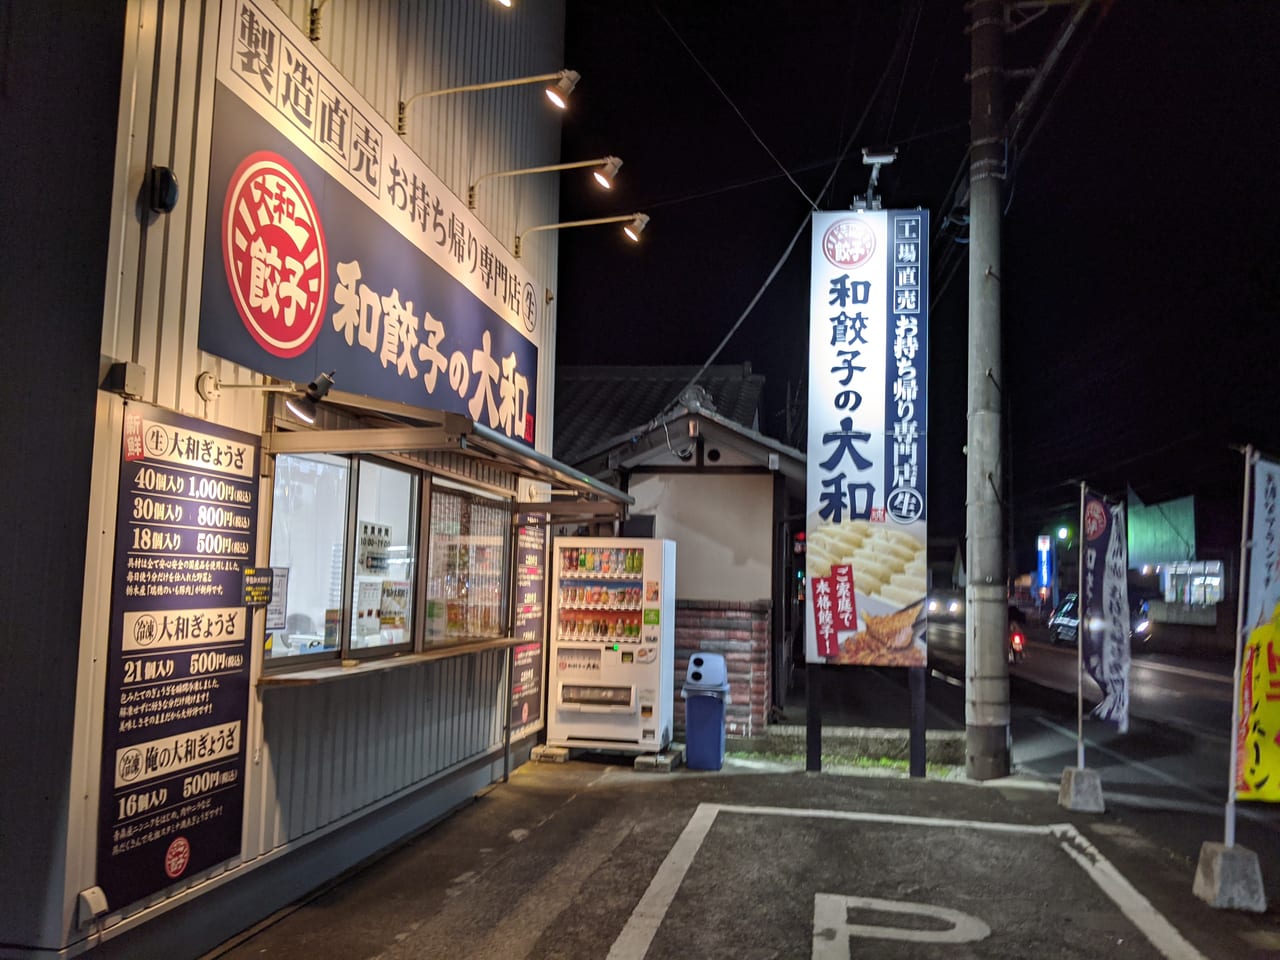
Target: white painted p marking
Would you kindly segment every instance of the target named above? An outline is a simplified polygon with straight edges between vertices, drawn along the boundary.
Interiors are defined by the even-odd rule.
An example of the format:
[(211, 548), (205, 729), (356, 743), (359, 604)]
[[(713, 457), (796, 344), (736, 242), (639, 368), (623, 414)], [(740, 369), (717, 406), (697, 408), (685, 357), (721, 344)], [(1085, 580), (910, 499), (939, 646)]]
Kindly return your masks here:
[[(812, 960), (852, 960), (851, 942), (852, 937), (909, 941), (921, 943), (964, 943), (985, 939), (991, 932), (989, 926), (980, 919), (956, 910), (933, 905), (901, 901), (817, 893), (814, 900)], [(848, 918), (851, 908), (925, 917), (950, 923), (946, 929), (917, 929), (850, 923)]]

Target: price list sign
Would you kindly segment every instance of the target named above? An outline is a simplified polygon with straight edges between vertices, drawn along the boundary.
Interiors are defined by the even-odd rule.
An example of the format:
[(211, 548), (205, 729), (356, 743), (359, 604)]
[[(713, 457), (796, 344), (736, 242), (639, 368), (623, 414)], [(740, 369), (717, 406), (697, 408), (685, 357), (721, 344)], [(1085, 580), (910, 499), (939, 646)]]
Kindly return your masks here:
[(516, 599), (514, 615), (515, 638), (521, 642), (513, 648), (511, 723), (514, 738), (541, 720), (542, 698), (543, 650), (546, 585), (546, 517), (539, 515), (522, 515), (518, 526), (516, 542)]
[(257, 512), (259, 438), (144, 404), (125, 405), (107, 670), (98, 834), (97, 880), (114, 910), (241, 853), (245, 737), (248, 704), (251, 624), (245, 598), (245, 572), (254, 561)]

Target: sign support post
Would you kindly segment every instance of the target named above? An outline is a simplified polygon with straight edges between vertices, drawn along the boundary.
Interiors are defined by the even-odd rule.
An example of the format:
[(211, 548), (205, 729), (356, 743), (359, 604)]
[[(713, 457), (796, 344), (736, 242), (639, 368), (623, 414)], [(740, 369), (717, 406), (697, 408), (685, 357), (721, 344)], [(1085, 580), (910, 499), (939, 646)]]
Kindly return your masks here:
[(1245, 641), (1246, 587), (1253, 560), (1250, 532), (1250, 510), (1254, 469), (1258, 458), (1251, 445), (1244, 448), (1245, 466), (1243, 489), (1239, 587), (1237, 597), (1237, 624), (1233, 674), (1229, 772), (1223, 843), (1203, 842), (1193, 883), (1193, 893), (1214, 907), (1222, 909), (1241, 909), (1257, 912), (1266, 912), (1266, 899), (1258, 858), (1254, 852), (1235, 844), (1235, 803), (1239, 770), (1238, 766), (1240, 711), (1242, 691), (1242, 649)]
[(1077, 765), (1064, 769), (1059, 789), (1059, 805), (1071, 810), (1099, 813), (1104, 810), (1100, 776), (1096, 771), (1088, 770), (1085, 765), (1083, 727), (1083, 682), (1084, 670), (1083, 653), (1087, 628), (1085, 589), (1085, 567), (1084, 560), (1086, 551), (1085, 514), (1087, 483), (1081, 480), (1077, 539), (1079, 546), (1076, 610), (1078, 615), (1077, 637)]

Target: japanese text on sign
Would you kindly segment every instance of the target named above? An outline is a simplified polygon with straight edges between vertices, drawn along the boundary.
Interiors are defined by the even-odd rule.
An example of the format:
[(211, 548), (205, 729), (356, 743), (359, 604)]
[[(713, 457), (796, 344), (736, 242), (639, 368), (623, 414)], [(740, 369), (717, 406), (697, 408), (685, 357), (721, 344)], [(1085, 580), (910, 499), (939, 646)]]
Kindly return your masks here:
[(327, 167), (399, 232), (526, 336), (538, 326), (540, 303), (532, 279), (447, 187), (411, 152), (385, 122), (326, 61), (316, 56), (290, 21), (270, 5), (244, 0), (226, 0), (218, 77), (303, 146), (325, 160)]

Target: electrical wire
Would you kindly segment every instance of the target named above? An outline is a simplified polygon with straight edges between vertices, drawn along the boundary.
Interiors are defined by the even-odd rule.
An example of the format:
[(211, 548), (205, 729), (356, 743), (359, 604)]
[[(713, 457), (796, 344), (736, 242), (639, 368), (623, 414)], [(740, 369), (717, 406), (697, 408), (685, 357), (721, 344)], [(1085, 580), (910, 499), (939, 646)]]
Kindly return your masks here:
[(655, 3), (654, 10), (694, 62), (729, 105), (755, 139), (806, 201), (812, 209), (817, 209), (817, 204), (809, 196), (755, 130), (745, 116), (693, 51), (657, 5)]
[[(881, 75), (856, 125), (817, 196), (815, 201), (811, 201), (812, 210), (808, 211), (780, 257), (756, 293), (722, 340), (689, 382), (647, 425), (644, 432), (653, 428), (666, 412), (674, 407), (686, 390), (695, 385), (703, 374), (715, 361), (723, 349), (735, 334), (786, 262), (799, 239), (809, 226), (812, 213), (830, 188), (835, 179), (841, 164), (856, 141), (874, 105), (878, 100), (889, 73), (887, 68)], [(889, 60), (890, 65), (897, 59), (906, 35), (904, 30), (900, 35)]]
[[(647, 209), (663, 208), (710, 197), (729, 192), (775, 181), (784, 177), (786, 173), (776, 173), (761, 176), (691, 193), (646, 202), (642, 205)], [(952, 132), (968, 125), (968, 120), (940, 126), (894, 142), (899, 145), (922, 140)], [(798, 166), (791, 168), (793, 173), (802, 173), (826, 167), (836, 161), (836, 154)]]
[(887, 126), (887, 134), (890, 142), (892, 142), (892, 132), (898, 108), (900, 104), (902, 91), (908, 73), (920, 21), (923, 10), (923, 0), (919, 0), (917, 4), (915, 22), (912, 30), (911, 37), (891, 112), (889, 122)]

